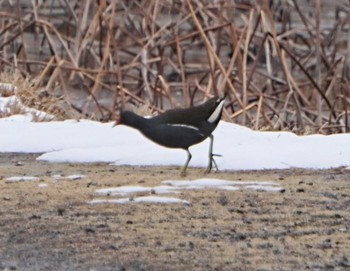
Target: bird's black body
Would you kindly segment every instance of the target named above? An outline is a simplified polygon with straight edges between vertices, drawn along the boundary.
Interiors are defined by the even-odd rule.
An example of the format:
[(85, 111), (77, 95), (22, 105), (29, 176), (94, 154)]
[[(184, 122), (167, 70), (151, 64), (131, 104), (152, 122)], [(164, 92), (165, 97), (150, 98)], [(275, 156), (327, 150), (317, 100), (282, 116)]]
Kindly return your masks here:
[(212, 140), (212, 134), (221, 118), (222, 111), (224, 103), (224, 98), (221, 99), (214, 97), (204, 103), (195, 107), (183, 109), (175, 109), (169, 110), (157, 116), (150, 118), (144, 118), (130, 111), (121, 112), (116, 124), (123, 124), (139, 130), (144, 136), (160, 145), (171, 148), (181, 148), (187, 150), (189, 157), (184, 169), (185, 172), (188, 163), (191, 158), (188, 148), (193, 145), (201, 142), (210, 136)]

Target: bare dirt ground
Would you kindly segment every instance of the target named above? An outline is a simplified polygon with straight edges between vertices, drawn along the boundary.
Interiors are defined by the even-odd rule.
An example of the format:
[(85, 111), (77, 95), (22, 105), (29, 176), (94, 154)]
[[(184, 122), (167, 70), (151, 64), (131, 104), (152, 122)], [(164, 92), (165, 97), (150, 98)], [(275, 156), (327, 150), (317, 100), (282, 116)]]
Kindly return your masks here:
[[(254, 191), (250, 190), (231, 191), (211, 190), (185, 191), (177, 197), (191, 201), (192, 205), (174, 204), (112, 204), (90, 205), (86, 202), (94, 198), (96, 189), (129, 184), (149, 186), (158, 185), (162, 180), (180, 179), (178, 167), (118, 167), (105, 164), (51, 164), (35, 161), (37, 155), (11, 154), (0, 154), (0, 270), (350, 270), (350, 171), (341, 168), (322, 171), (303, 170), (299, 169), (263, 171), (229, 172), (213, 173), (210, 177), (247, 181), (277, 181), (286, 189), (284, 193)], [(6, 177), (23, 175), (39, 177), (39, 181), (8, 183)], [(52, 176), (57, 174), (65, 176), (72, 174), (82, 174), (87, 176), (79, 180), (53, 180)], [(203, 169), (189, 168), (187, 179), (203, 178)], [(41, 183), (46, 183), (49, 187), (39, 188)]]

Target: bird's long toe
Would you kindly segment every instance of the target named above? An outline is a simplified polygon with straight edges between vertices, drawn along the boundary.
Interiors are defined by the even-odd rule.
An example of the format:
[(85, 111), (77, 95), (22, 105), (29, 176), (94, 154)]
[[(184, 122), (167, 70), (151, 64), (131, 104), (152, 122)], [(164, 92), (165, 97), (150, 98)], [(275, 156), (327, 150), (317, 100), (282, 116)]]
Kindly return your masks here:
[(205, 175), (206, 174), (210, 173), (212, 169), (212, 168), (213, 163), (217, 172), (219, 170), (216, 162), (214, 158), (214, 156), (219, 156), (219, 157), (222, 155), (215, 154), (211, 154), (209, 160), (208, 166), (205, 171)]
[(211, 172), (212, 166), (208, 166), (206, 170), (205, 169), (205, 174), (209, 174)]

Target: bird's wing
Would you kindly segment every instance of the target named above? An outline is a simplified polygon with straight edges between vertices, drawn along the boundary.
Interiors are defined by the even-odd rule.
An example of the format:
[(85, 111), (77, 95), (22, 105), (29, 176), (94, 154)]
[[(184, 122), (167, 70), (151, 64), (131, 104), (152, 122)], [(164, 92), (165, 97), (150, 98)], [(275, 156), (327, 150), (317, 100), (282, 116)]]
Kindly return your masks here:
[(200, 123), (207, 120), (215, 110), (217, 106), (222, 100), (217, 97), (213, 97), (206, 102), (200, 105), (194, 107), (188, 108), (178, 108), (169, 110), (153, 118), (153, 121), (159, 124), (165, 123), (172, 124), (182, 124), (192, 126), (196, 126)]
[(157, 143), (157, 144), (172, 148), (181, 148), (185, 149), (204, 140), (208, 136), (200, 131), (200, 130), (195, 127), (182, 124), (162, 124), (150, 129), (143, 131), (143, 134), (151, 140)]

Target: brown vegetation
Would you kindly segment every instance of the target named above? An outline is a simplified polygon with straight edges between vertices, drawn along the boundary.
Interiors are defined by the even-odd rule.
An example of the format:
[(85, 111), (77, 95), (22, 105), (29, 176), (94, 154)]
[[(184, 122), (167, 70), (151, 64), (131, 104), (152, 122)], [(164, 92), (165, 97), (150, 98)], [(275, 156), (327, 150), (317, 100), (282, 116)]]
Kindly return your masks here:
[[(183, 191), (175, 197), (192, 202), (191, 206), (180, 204), (111, 204), (91, 205), (86, 203), (97, 197), (95, 189), (115, 187), (119, 185), (155, 186), (166, 180), (179, 178), (179, 169), (175, 167), (119, 167), (103, 164), (50, 164), (35, 160), (35, 155), (6, 154), (0, 156), (0, 189), (1, 193), (0, 226), (0, 270), (68, 270), (97, 270), (101, 271), (130, 270), (136, 271), (187, 270), (201, 271), (230, 270), (301, 270), (344, 271), (350, 269), (350, 237), (349, 232), (350, 188), (349, 184), (350, 172), (343, 168), (319, 171), (297, 169), (261, 171), (229, 172), (219, 172), (211, 177), (229, 180), (256, 181), (276, 181), (285, 189), (285, 193), (267, 192), (250, 190), (228, 191), (213, 189)], [(6, 182), (6, 178), (15, 176), (36, 176), (38, 181)], [(65, 178), (56, 180), (52, 177), (58, 174), (64, 177), (73, 174), (86, 175), (81, 179), (73, 181)], [(193, 168), (188, 176), (191, 180), (203, 177), (203, 170)], [(48, 187), (37, 187), (45, 183)]]
[(36, 94), (45, 91), (52, 97), (62, 97), (69, 106), (88, 117), (106, 121), (111, 119), (116, 108), (124, 108), (127, 103), (138, 104), (148, 103), (153, 112), (177, 106), (190, 106), (214, 94), (221, 95), (227, 91), (229, 99), (224, 112), (224, 119), (258, 129), (280, 130), (289, 129), (299, 133), (318, 132), (324, 133), (347, 132), (349, 128), (349, 118), (350, 93), (348, 53), (350, 48), (349, 30), (350, 24), (349, 2), (345, 0), (333, 1), (320, 0), (312, 1), (269, 1), (265, 0), (255, 1), (157, 1), (151, 0), (129, 1), (27, 1), (1, 2), (0, 21), (0, 66), (1, 72), (11, 69), (19, 70), (24, 77), (33, 76), (33, 89), (37, 89)]

